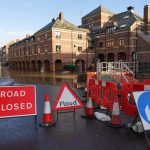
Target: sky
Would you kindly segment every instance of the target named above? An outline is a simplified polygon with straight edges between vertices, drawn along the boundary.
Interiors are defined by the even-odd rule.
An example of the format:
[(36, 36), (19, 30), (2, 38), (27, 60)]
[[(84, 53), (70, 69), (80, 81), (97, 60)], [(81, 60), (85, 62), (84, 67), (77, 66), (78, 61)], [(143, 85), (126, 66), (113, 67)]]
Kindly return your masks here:
[(52, 18), (57, 18), (59, 13), (62, 12), (64, 13), (65, 19), (74, 24), (78, 26), (79, 25), (81, 24), (81, 18), (88, 13), (96, 8), (100, 5), (114, 12), (114, 13), (118, 13), (126, 11), (128, 6), (133, 6), (135, 10), (136, 13), (142, 17), (143, 17), (143, 9), (146, 4), (150, 4), (150, 0), (0, 0), (0, 47), (1, 47), (8, 43), (9, 41), (23, 38), (28, 34), (32, 34), (34, 33), (44, 26), (50, 22), (51, 22)]

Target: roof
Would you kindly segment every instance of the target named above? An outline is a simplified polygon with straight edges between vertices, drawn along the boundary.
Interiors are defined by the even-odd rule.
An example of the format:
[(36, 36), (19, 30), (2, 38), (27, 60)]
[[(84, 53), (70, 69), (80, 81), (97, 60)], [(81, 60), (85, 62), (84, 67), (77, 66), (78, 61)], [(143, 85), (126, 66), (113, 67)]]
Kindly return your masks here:
[(48, 24), (35, 33), (35, 34), (40, 32), (45, 31), (52, 28), (57, 28), (66, 29), (78, 31), (87, 31), (87, 29), (85, 29), (78, 27), (71, 23), (63, 19), (64, 20), (60, 20), (58, 17), (55, 21), (55, 19), (51, 19), (53, 20)]
[(83, 17), (81, 18), (93, 16), (94, 15), (100, 12), (104, 12), (110, 14), (115, 14), (113, 12), (107, 9), (102, 6), (100, 6), (98, 7)]
[[(111, 27), (116, 27), (116, 29), (129, 28), (137, 21), (139, 21), (143, 22), (143, 21), (142, 17), (139, 16), (135, 13), (131, 11), (127, 11), (117, 14), (113, 15), (109, 20), (104, 26), (103, 29)], [(100, 33), (101, 32), (105, 31), (101, 29)]]

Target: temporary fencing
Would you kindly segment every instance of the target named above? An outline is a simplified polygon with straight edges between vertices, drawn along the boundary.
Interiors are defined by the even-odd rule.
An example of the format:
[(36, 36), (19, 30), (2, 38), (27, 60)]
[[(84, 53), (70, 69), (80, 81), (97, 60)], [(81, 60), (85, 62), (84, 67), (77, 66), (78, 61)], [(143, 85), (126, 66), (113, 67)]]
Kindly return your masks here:
[(87, 95), (89, 98), (89, 94), (93, 102), (108, 109), (108, 111), (112, 112), (113, 108), (114, 101), (116, 96), (118, 96), (118, 98), (119, 108), (123, 110), (126, 115), (131, 116), (136, 116), (137, 112), (137, 109), (135, 105), (134, 99), (132, 93), (133, 92), (148, 90), (150, 91), (150, 80), (144, 80), (144, 82), (142, 83), (135, 82), (133, 83), (122, 82), (121, 85), (122, 85), (121, 89), (118, 89), (117, 84), (117, 83), (110, 81), (99, 80), (95, 78), (90, 78), (92, 79), (88, 79), (87, 89)]

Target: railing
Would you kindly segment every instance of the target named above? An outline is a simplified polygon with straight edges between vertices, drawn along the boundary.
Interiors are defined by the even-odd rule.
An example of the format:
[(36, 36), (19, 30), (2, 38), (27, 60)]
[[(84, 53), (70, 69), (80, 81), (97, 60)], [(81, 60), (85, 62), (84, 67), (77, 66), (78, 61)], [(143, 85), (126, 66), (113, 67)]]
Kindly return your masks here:
[(97, 75), (99, 76), (101, 74), (107, 74), (111, 76), (111, 77), (117, 81), (125, 80), (127, 82), (133, 82), (134, 78), (135, 66), (135, 62), (124, 62), (120, 61), (116, 62), (116, 61), (114, 62), (100, 62), (102, 63), (98, 62), (97, 65)]

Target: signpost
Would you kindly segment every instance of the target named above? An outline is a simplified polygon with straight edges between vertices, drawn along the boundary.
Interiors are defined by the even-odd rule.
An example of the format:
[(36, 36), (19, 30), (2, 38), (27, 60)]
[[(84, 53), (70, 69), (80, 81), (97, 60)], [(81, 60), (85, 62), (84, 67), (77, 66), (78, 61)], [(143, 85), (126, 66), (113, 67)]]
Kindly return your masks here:
[(148, 130), (150, 130), (150, 92), (148, 91), (144, 91), (140, 92), (133, 92), (133, 94), (137, 108), (142, 122), (144, 129), (145, 135), (149, 146), (150, 148), (150, 142), (148, 136), (146, 132)]
[(36, 91), (35, 86), (6, 86), (4, 87), (0, 87), (0, 118), (14, 117), (25, 116), (36, 116), (36, 94), (35, 96)]

